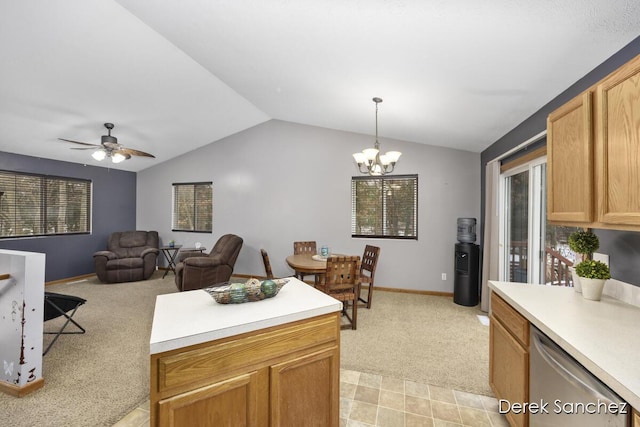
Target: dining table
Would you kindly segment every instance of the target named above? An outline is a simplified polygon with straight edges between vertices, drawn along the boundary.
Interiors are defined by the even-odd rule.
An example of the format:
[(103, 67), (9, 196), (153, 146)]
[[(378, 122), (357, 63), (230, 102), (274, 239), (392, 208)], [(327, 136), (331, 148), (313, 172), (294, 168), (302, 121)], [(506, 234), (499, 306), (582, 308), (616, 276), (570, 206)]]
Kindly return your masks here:
[(295, 270), (297, 274), (314, 275), (315, 277), (315, 283), (318, 283), (323, 274), (326, 272), (326, 258), (317, 255), (305, 253), (306, 254), (296, 254), (287, 256), (286, 261), (289, 266)]

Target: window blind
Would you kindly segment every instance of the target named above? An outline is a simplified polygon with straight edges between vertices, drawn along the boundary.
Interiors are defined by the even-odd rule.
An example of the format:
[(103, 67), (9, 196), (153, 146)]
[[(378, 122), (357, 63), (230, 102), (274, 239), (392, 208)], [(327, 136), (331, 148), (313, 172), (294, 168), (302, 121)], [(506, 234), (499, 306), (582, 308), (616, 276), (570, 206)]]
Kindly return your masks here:
[(196, 183), (173, 183), (173, 198), (172, 231), (178, 231), (207, 232), (212, 232), (212, 182), (200, 182)]
[(417, 239), (418, 175), (398, 175), (394, 176), (364, 177), (352, 177), (352, 237), (388, 238), (405, 239)]
[(31, 174), (16, 173), (9, 171), (0, 171), (0, 238), (13, 237), (36, 236), (66, 234), (89, 233), (91, 226), (91, 181), (87, 180)]

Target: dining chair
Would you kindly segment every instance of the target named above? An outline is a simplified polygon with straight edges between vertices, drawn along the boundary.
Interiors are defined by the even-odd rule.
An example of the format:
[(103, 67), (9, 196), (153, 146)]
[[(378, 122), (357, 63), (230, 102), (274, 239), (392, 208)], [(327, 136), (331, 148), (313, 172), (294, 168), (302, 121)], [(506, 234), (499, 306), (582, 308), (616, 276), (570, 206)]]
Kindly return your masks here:
[(367, 289), (366, 299), (363, 298), (361, 294), (358, 296), (358, 300), (365, 304), (361, 305), (369, 310), (371, 307), (374, 283), (375, 273), (380, 252), (380, 248), (375, 246), (366, 245), (362, 259), (360, 273), (360, 284), (361, 282), (360, 293), (365, 285)]
[[(342, 314), (349, 320), (349, 324), (342, 325), (340, 329), (345, 329), (351, 327), (354, 331), (357, 327), (357, 317), (358, 299), (360, 283), (360, 256), (330, 256), (327, 260), (327, 265), (323, 280), (315, 287), (343, 303)], [(351, 308), (351, 316), (347, 312), (347, 308), (350, 302)]]
[[(317, 245), (315, 241), (295, 241), (293, 243), (294, 251), (294, 255), (302, 254), (317, 255)], [(301, 280), (304, 281), (305, 274), (295, 270), (295, 276)], [(314, 275), (314, 282), (318, 281)]]
[(261, 253), (265, 269), (267, 279), (273, 279), (274, 277), (271, 266), (268, 254), (266, 250), (262, 249), (261, 248)]
[(315, 241), (297, 241), (293, 243), (294, 247), (294, 255), (299, 254), (308, 254), (315, 255), (317, 252), (317, 245)]

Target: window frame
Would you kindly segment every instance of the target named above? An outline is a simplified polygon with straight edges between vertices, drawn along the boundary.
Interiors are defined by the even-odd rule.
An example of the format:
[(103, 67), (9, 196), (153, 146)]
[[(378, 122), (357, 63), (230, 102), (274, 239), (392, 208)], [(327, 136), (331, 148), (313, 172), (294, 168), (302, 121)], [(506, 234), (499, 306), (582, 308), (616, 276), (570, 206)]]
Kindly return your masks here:
[[(30, 234), (18, 234), (6, 235), (2, 234), (2, 228), (0, 225), (0, 240), (11, 239), (19, 239), (39, 237), (65, 236), (74, 235), (82, 235), (91, 234), (92, 228), (93, 181), (89, 179), (78, 178), (5, 170), (0, 170), (0, 174), (7, 175), (11, 175), (14, 182), (12, 191), (15, 193), (19, 191), (17, 187), (17, 180), (21, 177), (37, 178), (39, 182), (37, 186), (39, 190), (38, 198), (39, 202), (33, 215), (38, 217), (37, 224), (41, 231)], [(61, 206), (59, 198), (54, 204), (49, 203), (48, 196), (48, 192), (55, 180), (59, 183), (74, 184), (82, 184), (86, 192), (85, 197), (81, 204), (86, 206), (80, 209), (81, 218), (80, 222), (85, 224), (84, 230), (80, 231), (62, 232), (58, 231), (54, 232), (47, 232), (47, 227), (49, 220), (49, 214), (51, 210)], [(20, 198), (14, 196), (13, 205), (13, 211), (14, 219), (10, 221), (15, 229), (19, 226), (17, 217), (20, 204)], [(4, 198), (6, 191), (2, 191), (0, 198), (0, 215), (2, 214), (2, 207), (6, 202)], [(4, 219), (0, 216), (0, 223)], [(28, 208), (25, 202), (24, 209)], [(63, 206), (66, 208), (68, 204)], [(69, 217), (65, 216), (65, 220)]]
[[(172, 212), (171, 227), (173, 232), (207, 233), (212, 235), (213, 231), (213, 185), (212, 181), (202, 181), (200, 182), (190, 182), (172, 183)], [(192, 222), (194, 225), (194, 229), (187, 229), (176, 227), (178, 214), (176, 209), (177, 207), (176, 190), (181, 187), (188, 187), (193, 185), (193, 215)], [(210, 211), (211, 217), (209, 222), (211, 227), (209, 230), (203, 229), (196, 229), (198, 222), (197, 196), (198, 186), (209, 186), (211, 193), (211, 209)]]
[[(409, 174), (405, 175), (391, 175), (369, 176), (356, 176), (352, 177), (351, 186), (351, 238), (395, 239), (400, 240), (418, 240), (418, 203), (419, 183), (418, 174)], [(388, 182), (396, 180), (409, 180), (414, 180), (413, 203), (413, 227), (414, 233), (410, 236), (385, 234), (388, 232), (385, 218), (388, 213), (385, 208), (385, 192), (385, 186)], [(381, 230), (382, 234), (366, 234), (356, 233), (357, 212), (356, 183), (359, 181), (381, 181), (380, 198), (379, 202), (382, 218), (380, 218)]]

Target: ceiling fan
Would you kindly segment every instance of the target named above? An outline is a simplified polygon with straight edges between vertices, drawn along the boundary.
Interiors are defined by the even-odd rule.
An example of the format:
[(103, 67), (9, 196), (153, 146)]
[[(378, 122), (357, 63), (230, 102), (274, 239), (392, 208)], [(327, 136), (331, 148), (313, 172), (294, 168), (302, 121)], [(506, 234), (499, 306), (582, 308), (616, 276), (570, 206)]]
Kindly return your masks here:
[(105, 128), (108, 130), (108, 135), (101, 136), (101, 144), (95, 144), (71, 140), (62, 138), (57, 138), (60, 140), (86, 146), (82, 148), (70, 148), (77, 150), (95, 150), (92, 156), (96, 160), (101, 161), (109, 156), (113, 163), (119, 163), (125, 160), (129, 159), (133, 156), (138, 156), (155, 158), (154, 155), (141, 151), (125, 147), (117, 142), (117, 138), (111, 135), (111, 130), (114, 128), (114, 124), (110, 123), (104, 123)]

